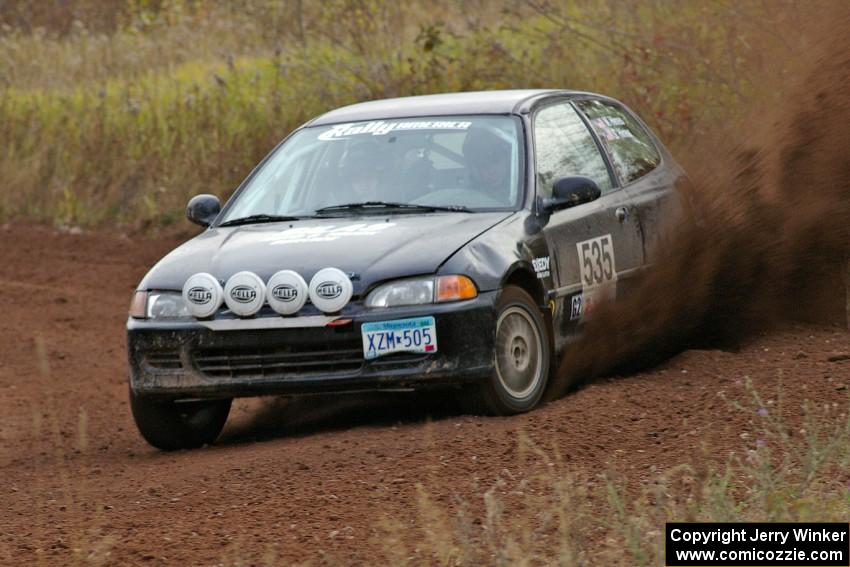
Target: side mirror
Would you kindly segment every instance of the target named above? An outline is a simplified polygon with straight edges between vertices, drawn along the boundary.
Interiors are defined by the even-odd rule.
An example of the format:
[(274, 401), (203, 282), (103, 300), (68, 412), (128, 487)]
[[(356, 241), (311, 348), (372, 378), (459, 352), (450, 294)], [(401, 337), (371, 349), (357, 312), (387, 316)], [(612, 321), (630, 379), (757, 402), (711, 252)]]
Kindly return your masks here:
[(562, 178), (556, 181), (553, 187), (553, 196), (548, 198), (542, 198), (541, 203), (542, 209), (548, 212), (560, 210), (572, 207), (596, 200), (601, 196), (601, 191), (596, 182), (587, 177), (579, 176), (571, 176)]
[(189, 221), (204, 227), (208, 227), (215, 219), (221, 211), (221, 204), (219, 198), (213, 195), (207, 194), (203, 194), (193, 197), (189, 202), (186, 209), (186, 215)]

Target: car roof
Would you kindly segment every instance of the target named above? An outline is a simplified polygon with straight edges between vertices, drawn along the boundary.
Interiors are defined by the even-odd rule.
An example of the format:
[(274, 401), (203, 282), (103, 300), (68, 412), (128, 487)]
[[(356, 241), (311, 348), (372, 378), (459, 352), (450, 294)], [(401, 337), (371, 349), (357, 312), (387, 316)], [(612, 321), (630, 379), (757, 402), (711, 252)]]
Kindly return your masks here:
[(499, 90), (425, 95), (378, 100), (359, 103), (335, 109), (316, 118), (307, 125), (312, 126), (383, 119), (391, 119), (421, 116), (490, 114), (505, 114), (516, 113), (519, 105), (530, 99), (549, 94), (571, 94), (575, 92), (555, 89), (523, 89), (521, 90)]

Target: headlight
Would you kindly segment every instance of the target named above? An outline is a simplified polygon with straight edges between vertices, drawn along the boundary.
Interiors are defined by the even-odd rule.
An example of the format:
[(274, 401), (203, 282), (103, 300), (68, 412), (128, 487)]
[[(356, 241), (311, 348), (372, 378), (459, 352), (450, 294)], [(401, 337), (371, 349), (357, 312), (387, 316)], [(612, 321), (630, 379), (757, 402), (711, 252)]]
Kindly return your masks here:
[(368, 296), (365, 303), (367, 307), (387, 307), (407, 305), (414, 305), (432, 303), (434, 299), (434, 278), (418, 279), (404, 280), (382, 285), (371, 292)]
[(454, 301), (473, 298), (477, 296), (477, 290), (471, 279), (465, 276), (452, 275), (436, 277), (401, 280), (379, 286), (368, 295), (365, 302), (367, 308), (380, 308)]
[(150, 292), (147, 303), (147, 317), (151, 319), (176, 318), (189, 318), (191, 315), (180, 292)]

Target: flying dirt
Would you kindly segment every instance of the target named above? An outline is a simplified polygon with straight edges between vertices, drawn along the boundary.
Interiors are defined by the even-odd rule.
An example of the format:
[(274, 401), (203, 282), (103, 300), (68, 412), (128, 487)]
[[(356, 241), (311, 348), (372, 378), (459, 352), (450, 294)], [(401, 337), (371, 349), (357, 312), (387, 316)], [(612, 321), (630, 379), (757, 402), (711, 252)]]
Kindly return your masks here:
[(588, 324), (580, 342), (565, 354), (549, 398), (561, 396), (575, 382), (624, 367), (633, 368), (655, 363), (691, 344), (735, 344), (777, 319), (818, 319), (846, 320), (845, 305), (836, 299), (836, 289), (846, 285), (850, 239), (850, 43), (844, 31), (849, 21), (845, 13), (822, 27), (820, 37), (830, 39), (811, 51), (799, 67), (797, 84), (784, 89), (776, 107), (766, 108), (763, 97), (756, 97), (751, 112), (697, 145), (688, 164), (692, 187), (682, 187), (689, 203), (689, 217), (659, 249), (654, 269), (628, 298), (599, 312)]
[[(554, 469), (546, 459), (522, 453), (522, 436), (563, 456), (566, 473), (597, 482), (599, 473), (612, 470), (637, 487), (651, 484), (659, 471), (696, 461), (722, 466), (752, 429), (752, 416), (731, 410), (721, 397), (744, 399), (746, 375), (759, 391), (774, 394), (778, 375), (793, 376), (782, 411), (795, 420), (805, 399), (821, 406), (845, 404), (850, 383), (850, 332), (825, 325), (773, 328), (779, 318), (810, 318), (835, 309), (820, 303), (845, 261), (850, 235), (850, 64), (850, 17), (832, 14), (829, 23), (808, 35), (829, 40), (805, 49), (794, 84), (782, 84), (781, 97), (767, 96), (722, 132), (699, 142), (686, 163), (693, 183), (689, 201), (694, 217), (659, 254), (655, 270), (629, 300), (596, 313), (583, 339), (562, 362), (552, 398), (590, 377), (628, 367), (630, 374), (618, 380), (598, 380), (531, 413), (508, 418), (477, 418), (419, 398), (375, 398), (368, 403), (309, 399), (268, 403), (262, 411), (239, 405), (219, 445), (191, 452), (163, 454), (147, 446), (135, 431), (127, 404), (125, 333), (127, 302), (144, 269), (174, 245), (176, 239), (146, 240), (101, 233), (69, 234), (27, 225), (0, 226), (0, 305), (4, 306), (0, 337), (0, 503), (0, 564), (383, 564), (400, 555), (410, 564), (435, 564), (424, 545), (429, 533), (417, 527), (422, 490), (451, 513), (467, 504), (469, 547), (491, 562), (484, 497), (498, 493), (508, 514), (539, 519), (528, 487), (540, 472)], [(395, 525), (409, 541), (399, 551), (380, 526)], [(537, 546), (557, 550), (562, 543), (551, 534)], [(650, 369), (636, 371), (681, 350), (687, 351)], [(590, 506), (606, 507), (604, 496)]]

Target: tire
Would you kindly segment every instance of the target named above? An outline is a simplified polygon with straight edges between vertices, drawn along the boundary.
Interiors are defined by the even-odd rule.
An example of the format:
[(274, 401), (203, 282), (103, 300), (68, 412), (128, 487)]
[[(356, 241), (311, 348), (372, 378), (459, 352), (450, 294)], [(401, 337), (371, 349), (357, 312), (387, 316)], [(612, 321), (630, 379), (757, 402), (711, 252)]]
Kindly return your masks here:
[(494, 415), (511, 415), (531, 410), (538, 404), (546, 387), (550, 369), (551, 343), (547, 325), (539, 308), (527, 292), (517, 286), (506, 286), (496, 304), (495, 352), (494, 371), (490, 378), (478, 386), (479, 405), (486, 413)]
[(232, 399), (182, 402), (152, 400), (137, 396), (130, 390), (130, 403), (133, 416), (138, 429), (144, 439), (155, 448), (168, 451), (197, 448), (215, 441), (223, 428), (231, 407)]

